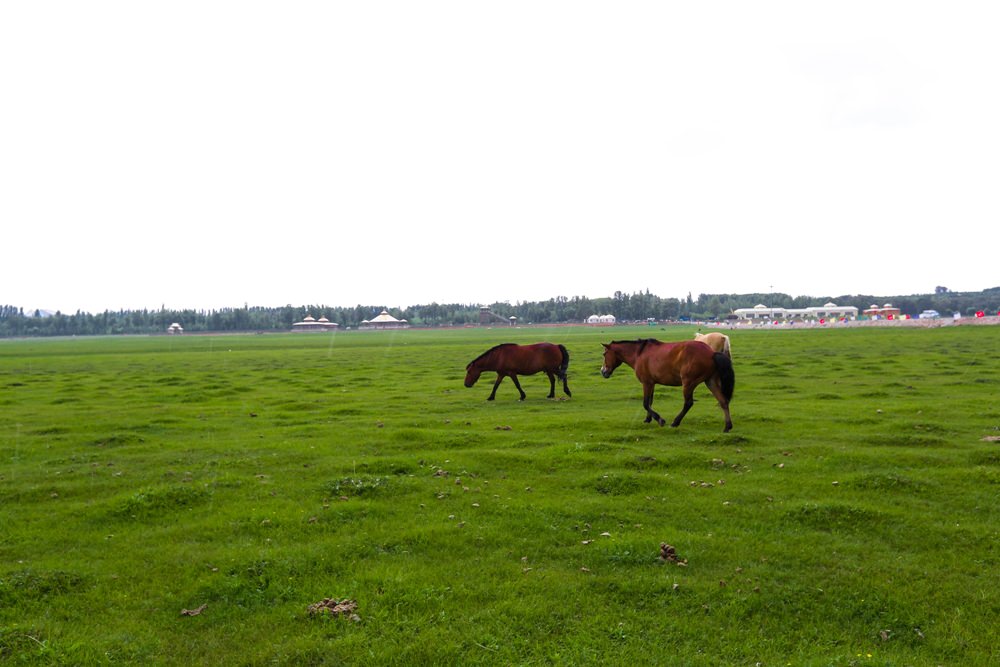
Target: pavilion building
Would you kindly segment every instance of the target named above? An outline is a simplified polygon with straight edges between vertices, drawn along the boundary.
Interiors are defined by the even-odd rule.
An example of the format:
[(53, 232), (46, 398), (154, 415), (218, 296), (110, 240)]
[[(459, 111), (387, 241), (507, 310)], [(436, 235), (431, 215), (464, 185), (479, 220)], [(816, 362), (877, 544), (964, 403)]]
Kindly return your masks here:
[(869, 308), (863, 311), (863, 315), (872, 319), (886, 319), (891, 320), (900, 318), (901, 313), (900, 309), (893, 306), (889, 302), (880, 307), (876, 304), (872, 304)]
[(739, 320), (764, 321), (791, 321), (813, 319), (817, 320), (858, 319), (858, 308), (851, 306), (838, 306), (830, 301), (822, 306), (816, 306), (798, 309), (792, 308), (770, 307), (760, 303), (752, 308), (744, 308), (736, 309), (732, 312)]
[(293, 323), (292, 327), (292, 331), (299, 332), (306, 332), (327, 331), (334, 330), (339, 328), (339, 324), (329, 321), (324, 315), (317, 319), (313, 318), (311, 315), (307, 315), (302, 321)]
[(384, 309), (379, 315), (370, 320), (363, 320), (358, 329), (398, 329), (409, 328), (409, 324), (407, 320), (403, 319), (398, 319), (391, 315)]

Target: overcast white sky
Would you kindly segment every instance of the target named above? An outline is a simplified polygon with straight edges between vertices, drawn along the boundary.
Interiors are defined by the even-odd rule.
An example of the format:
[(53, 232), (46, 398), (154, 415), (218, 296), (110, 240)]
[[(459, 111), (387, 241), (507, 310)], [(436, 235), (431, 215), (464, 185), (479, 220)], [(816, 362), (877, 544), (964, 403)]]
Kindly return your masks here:
[(1000, 286), (996, 263), (1000, 190), (1000, 2), (778, 2), (404, 1), (238, 2), (53, 1), (13, 0), (0, 3), (0, 303), (68, 312), (128, 308), (209, 309), (244, 305), (487, 303), (649, 291), (668, 298), (703, 293), (779, 292), (814, 296), (926, 294), (940, 284), (960, 292)]

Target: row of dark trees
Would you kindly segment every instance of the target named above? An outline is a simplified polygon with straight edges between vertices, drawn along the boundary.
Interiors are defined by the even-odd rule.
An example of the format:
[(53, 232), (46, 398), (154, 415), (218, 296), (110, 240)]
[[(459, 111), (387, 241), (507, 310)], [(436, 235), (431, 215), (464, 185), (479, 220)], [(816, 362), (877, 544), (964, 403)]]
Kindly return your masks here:
[[(618, 291), (611, 297), (593, 299), (581, 296), (552, 298), (546, 301), (489, 304), (493, 313), (504, 320), (514, 315), (519, 323), (531, 324), (581, 322), (591, 315), (612, 314), (620, 322), (654, 319), (659, 321), (724, 319), (736, 309), (763, 304), (771, 307), (800, 308), (833, 302), (841, 306), (855, 306), (861, 311), (874, 304), (892, 303), (904, 313), (914, 315), (931, 308), (948, 317), (956, 312), (968, 317), (981, 310), (991, 314), (1000, 311), (1000, 287), (974, 292), (958, 293), (938, 286), (933, 294), (888, 297), (868, 295), (829, 297), (794, 297), (784, 294), (701, 294), (694, 300), (690, 294), (684, 299), (659, 297), (647, 291), (628, 294)], [(325, 316), (343, 327), (356, 327), (379, 313), (384, 306), (335, 307), (322, 305), (229, 308), (207, 311), (183, 310), (119, 310), (93, 314), (79, 311), (73, 314), (29, 312), (14, 306), (0, 305), (0, 337), (94, 335), (143, 334), (163, 333), (171, 323), (178, 322), (189, 332), (289, 331), (292, 324), (310, 314), (315, 317)], [(390, 309), (394, 315), (416, 326), (456, 326), (479, 324), (480, 304), (432, 304)]]

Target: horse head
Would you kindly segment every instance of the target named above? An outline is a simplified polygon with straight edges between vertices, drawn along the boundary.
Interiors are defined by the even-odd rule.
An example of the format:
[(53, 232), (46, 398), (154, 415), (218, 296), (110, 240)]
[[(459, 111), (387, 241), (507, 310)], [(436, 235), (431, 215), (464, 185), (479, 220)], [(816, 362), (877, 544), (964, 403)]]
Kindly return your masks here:
[(478, 380), (482, 372), (482, 368), (478, 366), (474, 361), (467, 366), (467, 373), (464, 382), (465, 387), (469, 388), (473, 387)]
[(612, 345), (602, 343), (604, 350), (603, 364), (601, 369), (601, 373), (604, 378), (610, 378), (615, 369), (622, 363), (622, 359), (615, 349), (611, 346), (615, 343), (610, 344)]

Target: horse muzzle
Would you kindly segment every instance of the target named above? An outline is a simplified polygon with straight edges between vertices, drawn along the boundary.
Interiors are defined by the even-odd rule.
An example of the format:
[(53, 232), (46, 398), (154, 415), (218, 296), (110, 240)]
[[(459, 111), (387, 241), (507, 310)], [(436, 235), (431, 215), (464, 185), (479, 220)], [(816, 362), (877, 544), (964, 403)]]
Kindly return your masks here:
[(613, 369), (609, 369), (606, 367), (602, 367), (601, 370), (601, 374), (605, 379), (610, 378), (613, 372)]

